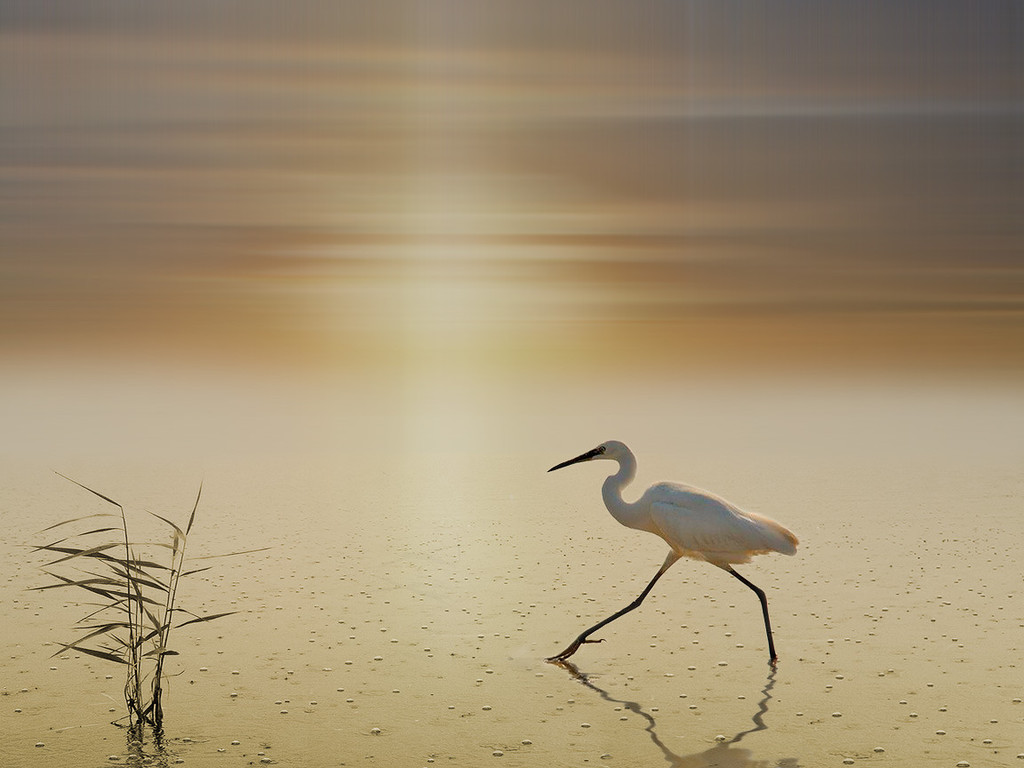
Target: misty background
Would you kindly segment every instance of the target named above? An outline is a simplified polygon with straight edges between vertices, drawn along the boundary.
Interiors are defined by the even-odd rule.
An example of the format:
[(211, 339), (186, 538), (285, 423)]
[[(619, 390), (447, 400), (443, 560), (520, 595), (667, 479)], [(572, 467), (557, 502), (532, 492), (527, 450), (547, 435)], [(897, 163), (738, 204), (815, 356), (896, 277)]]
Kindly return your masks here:
[(171, 4), (5, 2), (0, 12), (0, 341), (12, 445), (34, 433), (44, 448), (123, 424), (148, 432), (203, 425), (235, 407), (238, 422), (279, 418), (299, 401), (348, 401), (338, 421), (361, 436), (388, 422), (428, 421), (439, 431), (471, 399), (483, 413), (512, 407), (505, 388), (542, 395), (599, 376), (674, 384), (711, 377), (748, 382), (816, 376), (1019, 382), (1024, 358), (1024, 11), (1016, 2), (665, 2), (292, 4), (184, 1)]

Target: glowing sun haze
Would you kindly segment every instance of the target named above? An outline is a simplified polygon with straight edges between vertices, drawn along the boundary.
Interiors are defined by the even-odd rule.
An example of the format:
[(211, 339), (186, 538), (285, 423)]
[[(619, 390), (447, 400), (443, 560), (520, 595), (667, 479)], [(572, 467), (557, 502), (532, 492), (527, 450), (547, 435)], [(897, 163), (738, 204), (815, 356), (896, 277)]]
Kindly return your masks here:
[(896, 365), (1020, 369), (1024, 314), (1021, 11), (1015, 3), (785, 2), (762, 6), (731, 2), (350, 4), (53, 2), (4, 4), (0, 33), (0, 347), (10, 360), (69, 355), (390, 372), (408, 365), (565, 368), (614, 357), (673, 367)]

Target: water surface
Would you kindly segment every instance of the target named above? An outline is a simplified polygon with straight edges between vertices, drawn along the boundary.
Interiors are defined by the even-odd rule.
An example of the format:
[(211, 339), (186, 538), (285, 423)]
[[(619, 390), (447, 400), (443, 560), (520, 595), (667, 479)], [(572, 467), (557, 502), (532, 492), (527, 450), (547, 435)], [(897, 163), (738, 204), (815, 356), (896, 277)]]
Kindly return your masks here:
[[(828, 765), (832, 764), (1005, 765), (1024, 750), (1019, 666), (1020, 576), (1011, 555), (1024, 541), (1019, 506), (1021, 494), (1019, 424), (1024, 412), (1015, 396), (978, 400), (968, 392), (916, 403), (891, 393), (870, 397), (839, 392), (840, 399), (745, 397), (746, 421), (763, 427), (758, 439), (718, 432), (693, 404), (632, 439), (639, 461), (638, 487), (669, 477), (715, 489), (739, 504), (782, 520), (802, 538), (797, 557), (761, 557), (742, 571), (768, 591), (781, 661), (775, 673), (767, 665), (759, 607), (750, 592), (708, 565), (686, 560), (675, 565), (642, 607), (601, 632), (607, 642), (583, 647), (568, 670), (543, 662), (580, 631), (633, 599), (660, 564), (666, 547), (655, 537), (619, 527), (600, 504), (601, 463), (547, 475), (546, 467), (590, 446), (549, 426), (547, 447), (526, 448), (513, 429), (493, 447), (355, 453), (341, 449), (298, 458), (236, 457), (207, 462), (201, 511), (190, 545), (197, 555), (270, 545), (269, 551), (224, 561), (188, 584), (181, 599), (204, 611), (239, 610), (236, 616), (180, 630), (167, 698), (166, 759), (193, 765), (246, 765), (266, 758), (279, 765), (474, 764), (497, 760), (516, 765)], [(118, 715), (118, 668), (72, 653), (48, 658), (83, 609), (74, 596), (24, 591), (41, 582), (37, 556), (22, 548), (46, 523), (96, 510), (96, 500), (37, 465), (5, 476), (3, 600), (12, 613), (3, 636), (3, 755), (5, 764), (51, 766), (126, 763), (124, 732), (108, 723)], [(198, 480), (195, 463), (140, 469), (137, 460), (80, 461), (74, 471), (131, 506), (185, 516)], [(724, 429), (733, 429), (727, 411), (742, 404), (720, 393), (712, 402)], [(820, 407), (833, 414), (829, 422), (794, 418)], [(663, 393), (656, 405), (671, 413), (672, 395)]]

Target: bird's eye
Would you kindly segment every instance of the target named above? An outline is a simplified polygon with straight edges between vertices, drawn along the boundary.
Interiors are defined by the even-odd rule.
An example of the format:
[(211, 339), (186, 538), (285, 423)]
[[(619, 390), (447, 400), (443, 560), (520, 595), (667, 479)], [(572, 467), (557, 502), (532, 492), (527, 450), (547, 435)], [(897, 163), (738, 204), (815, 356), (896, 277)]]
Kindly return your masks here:
[(606, 451), (606, 447), (605, 445), (600, 445), (595, 451), (599, 454), (604, 454)]

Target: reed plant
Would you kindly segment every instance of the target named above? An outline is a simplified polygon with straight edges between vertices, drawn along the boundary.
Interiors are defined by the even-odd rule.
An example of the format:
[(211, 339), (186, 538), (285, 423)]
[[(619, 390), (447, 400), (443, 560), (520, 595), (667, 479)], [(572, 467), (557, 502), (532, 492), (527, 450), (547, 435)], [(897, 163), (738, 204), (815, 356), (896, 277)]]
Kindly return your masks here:
[[(72, 587), (89, 593), (100, 601), (86, 604), (96, 608), (76, 623), (80, 636), (70, 642), (62, 643), (53, 656), (72, 651), (126, 666), (124, 693), (127, 715), (116, 722), (137, 730), (150, 725), (159, 735), (163, 722), (163, 683), (166, 677), (165, 659), (178, 653), (169, 645), (172, 629), (229, 616), (235, 611), (203, 615), (196, 614), (176, 604), (181, 579), (208, 570), (210, 566), (185, 570), (186, 544), (194, 524), (202, 490), (201, 484), (184, 528), (166, 517), (149, 512), (167, 532), (167, 541), (136, 542), (131, 539), (125, 507), (115, 500), (72, 479), (61, 476), (116, 508), (118, 512), (103, 512), (58, 522), (39, 533), (63, 529), (85, 520), (110, 518), (109, 522), (34, 548), (60, 556), (42, 567), (54, 581), (33, 589), (42, 590)], [(146, 556), (151, 552), (166, 552), (165, 557)], [(213, 557), (247, 554), (238, 552)], [(74, 566), (73, 574), (64, 573)]]

